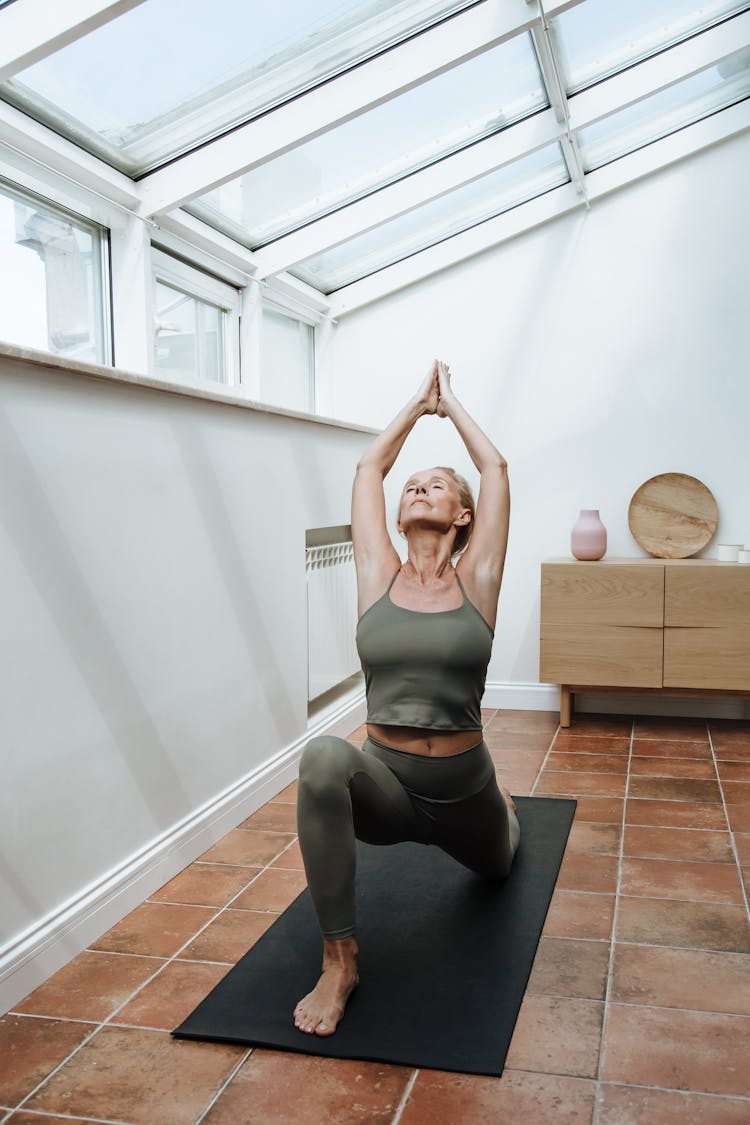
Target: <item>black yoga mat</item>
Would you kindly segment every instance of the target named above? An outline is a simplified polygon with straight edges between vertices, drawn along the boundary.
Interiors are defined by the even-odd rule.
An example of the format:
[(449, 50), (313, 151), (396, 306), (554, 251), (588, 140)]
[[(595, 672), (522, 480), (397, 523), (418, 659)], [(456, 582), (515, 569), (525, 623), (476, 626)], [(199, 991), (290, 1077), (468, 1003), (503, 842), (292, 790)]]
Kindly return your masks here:
[(348, 1058), (486, 1075), (500, 1076), (573, 819), (576, 801), (546, 798), (516, 798), (522, 840), (508, 879), (494, 883), (472, 874), (438, 849), (409, 843), (382, 847), (358, 844), (357, 900), (360, 983), (348, 1003), (344, 1018), (332, 1037), (309, 1036), (295, 1029), (291, 1016), (298, 1000), (313, 988), (320, 970), (321, 941), (307, 890), (302, 893), (173, 1034), (178, 1037), (262, 1046), (330, 1057)]

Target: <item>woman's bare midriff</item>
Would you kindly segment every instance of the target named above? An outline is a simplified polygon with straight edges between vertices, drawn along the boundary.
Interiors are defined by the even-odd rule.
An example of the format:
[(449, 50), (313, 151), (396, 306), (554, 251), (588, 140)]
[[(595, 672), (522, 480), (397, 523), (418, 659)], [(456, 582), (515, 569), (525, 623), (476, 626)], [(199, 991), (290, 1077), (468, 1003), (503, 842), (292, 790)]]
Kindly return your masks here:
[(387, 725), (368, 723), (367, 728), (368, 735), (377, 741), (400, 751), (428, 756), (449, 756), (466, 751), (482, 740), (482, 730), (439, 731), (394, 725)]

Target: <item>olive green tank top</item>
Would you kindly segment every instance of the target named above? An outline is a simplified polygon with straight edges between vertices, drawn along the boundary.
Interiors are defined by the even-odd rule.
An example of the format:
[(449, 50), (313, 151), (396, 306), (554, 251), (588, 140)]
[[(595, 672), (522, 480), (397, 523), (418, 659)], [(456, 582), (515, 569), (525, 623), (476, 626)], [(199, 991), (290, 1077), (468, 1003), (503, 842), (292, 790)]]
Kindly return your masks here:
[(490, 626), (469, 600), (457, 575), (464, 602), (455, 609), (433, 612), (411, 611), (392, 602), (389, 595), (398, 572), (383, 595), (359, 619), (356, 636), (357, 647), (365, 677), (368, 722), (438, 730), (482, 730), (481, 703), (494, 634)]

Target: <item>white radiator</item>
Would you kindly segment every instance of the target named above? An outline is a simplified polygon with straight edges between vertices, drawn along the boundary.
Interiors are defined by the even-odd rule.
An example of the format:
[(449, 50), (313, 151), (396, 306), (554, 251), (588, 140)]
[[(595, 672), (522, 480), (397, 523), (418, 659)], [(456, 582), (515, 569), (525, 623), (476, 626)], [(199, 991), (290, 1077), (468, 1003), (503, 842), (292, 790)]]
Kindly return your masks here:
[(350, 542), (306, 548), (307, 617), (308, 621), (308, 700), (312, 700), (349, 677), (361, 669), (355, 643), (357, 612), (356, 578), (352, 543)]

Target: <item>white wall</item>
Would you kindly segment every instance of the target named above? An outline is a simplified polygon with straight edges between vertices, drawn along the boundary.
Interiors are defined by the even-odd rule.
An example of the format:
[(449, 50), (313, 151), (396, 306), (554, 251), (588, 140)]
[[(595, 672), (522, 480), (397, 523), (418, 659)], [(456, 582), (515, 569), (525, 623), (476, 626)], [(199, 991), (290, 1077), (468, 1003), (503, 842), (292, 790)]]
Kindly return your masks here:
[[(565, 217), (340, 320), (331, 345), (329, 377), (320, 395), (324, 412), (383, 426), (416, 386), (435, 354), (447, 360), (455, 373), (453, 386), (508, 459), (512, 491), (511, 535), (489, 682), (517, 685), (538, 683), (539, 560), (569, 553), (569, 532), (581, 508), (599, 508), (609, 535), (609, 556), (644, 555), (629, 533), (626, 510), (637, 487), (654, 474), (673, 470), (698, 476), (713, 492), (721, 514), (716, 536), (703, 554), (714, 555), (717, 541), (750, 543), (750, 442), (747, 435), (750, 416), (750, 219), (748, 212), (750, 137), (746, 133), (597, 202), (589, 211)], [(466, 470), (471, 464), (447, 422), (424, 418), (412, 434), (393, 473), (391, 509), (405, 474), (440, 461)]]
[[(349, 523), (351, 481), (357, 458), (372, 436), (358, 430), (269, 414), (0, 358), (0, 569), (3, 591), (0, 685), (3, 761), (0, 795), (0, 982), (32, 958), (31, 970), (7, 986), (11, 1003), (54, 968), (133, 905), (126, 896), (80, 928), (88, 888), (101, 898), (144, 872), (141, 858), (152, 848), (150, 886), (134, 890), (137, 902), (242, 818), (242, 805), (234, 806), (234, 823), (198, 824), (197, 812), (303, 740), (307, 733), (305, 528)], [(170, 833), (192, 820), (193, 842), (177, 832), (180, 853), (158, 868)], [(56, 943), (46, 960), (39, 948)]]

